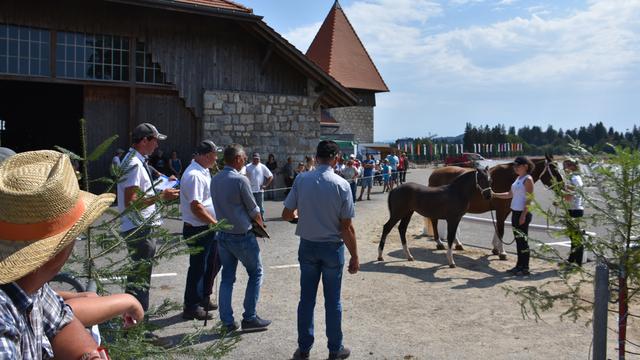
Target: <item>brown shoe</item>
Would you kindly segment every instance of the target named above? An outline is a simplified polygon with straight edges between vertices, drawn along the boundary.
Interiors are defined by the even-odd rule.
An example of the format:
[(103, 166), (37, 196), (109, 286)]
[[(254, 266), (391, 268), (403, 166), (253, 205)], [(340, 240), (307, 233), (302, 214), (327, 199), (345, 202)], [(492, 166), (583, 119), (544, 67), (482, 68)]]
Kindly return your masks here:
[(198, 306), (198, 307), (192, 310), (187, 310), (185, 309), (182, 314), (182, 318), (186, 320), (210, 320), (213, 318), (212, 314), (208, 313), (200, 306)]

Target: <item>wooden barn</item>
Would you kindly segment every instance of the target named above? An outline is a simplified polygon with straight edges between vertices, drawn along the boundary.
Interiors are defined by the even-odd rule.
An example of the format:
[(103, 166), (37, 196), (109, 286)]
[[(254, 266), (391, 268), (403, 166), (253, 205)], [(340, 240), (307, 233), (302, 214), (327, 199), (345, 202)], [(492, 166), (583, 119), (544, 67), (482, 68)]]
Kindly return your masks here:
[[(0, 4), (0, 99), (0, 144), (18, 151), (51, 148), (56, 144), (78, 152), (80, 145), (78, 119), (85, 118), (88, 124), (87, 136), (90, 150), (113, 133), (120, 136), (117, 147), (128, 148), (130, 130), (140, 122), (151, 122), (170, 138), (161, 144), (165, 152), (177, 150), (184, 163), (190, 159), (194, 145), (204, 137), (223, 145), (236, 141), (264, 154), (274, 153), (282, 164), (289, 155), (297, 159), (313, 153), (321, 132), (320, 115), (322, 109), (353, 106), (359, 101), (356, 96), (290, 44), (249, 9), (234, 2), (221, 0), (4, 0)], [(111, 153), (93, 167), (93, 176), (106, 174)]]

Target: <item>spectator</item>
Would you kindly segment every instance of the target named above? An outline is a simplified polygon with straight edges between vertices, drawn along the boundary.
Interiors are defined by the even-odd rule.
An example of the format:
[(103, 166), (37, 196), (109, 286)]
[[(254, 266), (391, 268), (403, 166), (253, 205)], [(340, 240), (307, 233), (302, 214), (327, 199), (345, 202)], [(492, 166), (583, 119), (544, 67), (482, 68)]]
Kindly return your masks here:
[(315, 170), (315, 161), (312, 157), (308, 156), (305, 156), (305, 171), (311, 171)]
[(265, 165), (260, 162), (260, 154), (256, 152), (252, 156), (252, 163), (246, 166), (246, 174), (249, 179), (251, 185), (251, 189), (256, 202), (259, 207), (263, 220), (264, 218), (264, 190), (273, 182), (273, 174)]
[(285, 191), (285, 196), (289, 193), (295, 177), (295, 170), (293, 164), (292, 158), (291, 157), (287, 157), (287, 162), (283, 167), (281, 172), (284, 178), (285, 187), (287, 188)]
[(34, 151), (18, 154), (6, 159), (0, 166), (0, 218), (3, 225), (0, 231), (0, 357), (8, 359), (35, 359), (48, 358), (101, 360), (97, 344), (61, 297), (50, 288), (48, 283), (60, 270), (72, 252), (75, 240), (83, 231), (105, 211), (114, 200), (114, 194), (95, 195), (80, 190), (68, 155), (53, 151)]
[(295, 171), (294, 177), (294, 181), (295, 183), (295, 178), (302, 173), (305, 172), (305, 165), (303, 162), (299, 162)]
[(358, 172), (354, 166), (354, 162), (353, 159), (349, 159), (346, 164), (346, 167), (342, 171), (342, 175), (344, 179), (348, 182), (351, 190), (353, 203), (356, 201), (356, 196), (357, 184)]
[(120, 168), (122, 161), (122, 157), (124, 153), (124, 149), (118, 148), (115, 153), (113, 159), (112, 157), (110, 172), (112, 176), (115, 176), (115, 169)]
[(578, 162), (572, 159), (568, 159), (563, 162), (563, 167), (569, 178), (569, 182), (566, 186), (567, 193), (564, 199), (569, 202), (568, 212), (572, 220), (568, 222), (567, 227), (573, 235), (571, 238), (571, 249), (568, 262), (573, 263), (581, 267), (584, 253), (584, 247), (582, 244), (582, 231), (580, 227), (580, 219), (584, 214), (584, 208), (580, 192), (583, 186), (583, 182), (578, 167)]
[(383, 159), (383, 164), (381, 167), (382, 178), (383, 184), (383, 193), (392, 189), (390, 184), (391, 178), (391, 168), (389, 164), (389, 160), (385, 159), (384, 161)]
[[(117, 187), (118, 210), (123, 214), (121, 228), (122, 235), (127, 241), (129, 255), (134, 262), (132, 273), (127, 278), (126, 292), (134, 295), (142, 305), (146, 312), (149, 307), (149, 291), (152, 269), (152, 260), (155, 255), (156, 247), (156, 241), (153, 237), (153, 231), (162, 224), (159, 214), (157, 214), (155, 204), (159, 199), (170, 200), (176, 199), (179, 195), (179, 189), (166, 189), (159, 193), (154, 188), (150, 171), (147, 166), (147, 156), (153, 153), (158, 146), (159, 140), (166, 140), (166, 135), (160, 134), (154, 125), (147, 123), (142, 123), (133, 130), (132, 137), (133, 143), (124, 160), (128, 167)], [(137, 203), (136, 208), (125, 212), (128, 208)], [(139, 193), (145, 194), (140, 200)]]
[[(183, 223), (183, 238), (188, 239), (208, 231), (210, 225), (218, 224), (211, 196), (211, 177), (209, 169), (217, 162), (217, 154), (220, 149), (211, 140), (204, 140), (197, 147), (195, 157), (187, 168), (181, 180), (180, 207)], [(209, 232), (187, 243), (190, 250), (189, 262), (184, 295), (183, 319), (190, 320), (194, 319), (203, 320), (212, 318), (207, 311), (217, 309), (217, 305), (209, 303), (207, 287), (212, 279), (205, 279), (205, 274), (215, 277), (220, 269), (217, 243), (215, 239), (215, 232)]]
[(169, 167), (171, 174), (177, 178), (181, 176), (183, 167), (182, 168), (182, 163), (180, 157), (179, 159), (178, 154), (176, 150), (171, 151), (171, 157), (169, 160)]
[(406, 182), (406, 174), (408, 167), (408, 159), (406, 153), (403, 152), (400, 157), (399, 159), (398, 168), (398, 184), (402, 184)]
[[(265, 165), (271, 172), (275, 176), (276, 173), (277, 175), (277, 162), (275, 158), (274, 154), (270, 153), (268, 156), (268, 159)], [(271, 191), (273, 189), (274, 181), (272, 181), (266, 188), (267, 192), (266, 195), (266, 199), (268, 200), (272, 200), (275, 198), (274, 193), (275, 192)]]
[(359, 264), (355, 230), (351, 221), (355, 215), (352, 197), (346, 181), (332, 172), (339, 154), (339, 146), (334, 141), (322, 141), (318, 144), (316, 156), (319, 164), (316, 171), (306, 173), (297, 178), (291, 191), (284, 203), (283, 218), (288, 221), (294, 221), (300, 213), (296, 234), (300, 236), (298, 255), (300, 266), (300, 300), (298, 306), (298, 348), (294, 354), (293, 359), (308, 359), (314, 340), (314, 309), (316, 302), (318, 283), (322, 278), (325, 308), (326, 330), (329, 352), (329, 359), (347, 359), (351, 351), (343, 345), (343, 337), (341, 325), (342, 314), (341, 293), (341, 285), (344, 262), (344, 247), (346, 246), (351, 256), (348, 267), (349, 273), (354, 274), (359, 271)]
[(373, 158), (373, 155), (369, 154), (367, 158), (368, 159), (363, 161), (363, 176), (361, 180), (362, 185), (360, 194), (357, 201), (362, 201), (362, 198), (365, 188), (367, 188), (367, 200), (370, 200), (370, 195), (373, 184), (375, 161)]
[(227, 220), (232, 225), (230, 229), (219, 231), (216, 235), (219, 253), (222, 265), (222, 277), (219, 294), (219, 307), (220, 319), (227, 331), (234, 331), (238, 329), (238, 325), (234, 320), (231, 300), (238, 261), (242, 263), (248, 274), (248, 278), (244, 301), (244, 310), (242, 324), (243, 330), (263, 329), (270, 325), (271, 321), (259, 318), (256, 309), (259, 298), (263, 272), (259, 246), (252, 228), (252, 220), (260, 226), (264, 226), (260, 211), (253, 196), (248, 178), (238, 173), (244, 166), (246, 159), (245, 151), (241, 145), (231, 144), (224, 149), (225, 168), (212, 179), (212, 194), (215, 211), (219, 218)]

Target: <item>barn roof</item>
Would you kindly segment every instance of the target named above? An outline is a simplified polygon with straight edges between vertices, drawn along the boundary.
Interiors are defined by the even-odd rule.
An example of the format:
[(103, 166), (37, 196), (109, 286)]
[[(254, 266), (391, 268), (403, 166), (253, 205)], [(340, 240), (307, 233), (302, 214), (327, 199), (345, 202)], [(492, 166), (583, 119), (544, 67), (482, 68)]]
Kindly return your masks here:
[(277, 32), (263, 21), (261, 16), (255, 15), (252, 10), (230, 0), (105, 0), (107, 1), (161, 9), (171, 11), (189, 13), (237, 20), (244, 28), (271, 45), (278, 54), (304, 74), (319, 84), (315, 90), (320, 93), (321, 104), (329, 108), (334, 107), (355, 106), (358, 102), (356, 96), (348, 89), (303, 54)]
[(338, 1), (336, 0), (315, 37), (307, 52), (308, 57), (347, 88), (369, 90), (377, 92), (385, 92), (389, 90), (368, 53), (342, 9)]

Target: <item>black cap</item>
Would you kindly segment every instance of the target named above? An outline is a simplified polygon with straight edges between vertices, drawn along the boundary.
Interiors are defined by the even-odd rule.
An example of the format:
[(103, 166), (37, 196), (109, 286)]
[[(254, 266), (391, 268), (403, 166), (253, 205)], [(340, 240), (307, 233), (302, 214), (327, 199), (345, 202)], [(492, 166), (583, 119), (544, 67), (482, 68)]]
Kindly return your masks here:
[(529, 163), (528, 159), (526, 157), (522, 156), (517, 156), (513, 162), (514, 165), (528, 165)]
[(329, 140), (323, 140), (318, 144), (317, 149), (316, 156), (320, 158), (327, 159), (332, 158), (336, 156), (340, 153), (340, 149), (337, 143), (333, 141)]
[(203, 140), (198, 146), (196, 150), (198, 154), (207, 154), (211, 152), (221, 152), (223, 149), (217, 146), (213, 141), (209, 140)]
[(142, 139), (148, 137), (154, 137), (160, 140), (164, 140), (168, 137), (165, 135), (160, 133), (155, 126), (149, 123), (142, 123), (135, 128), (132, 133), (132, 137), (134, 141)]

